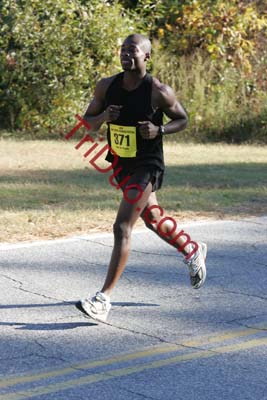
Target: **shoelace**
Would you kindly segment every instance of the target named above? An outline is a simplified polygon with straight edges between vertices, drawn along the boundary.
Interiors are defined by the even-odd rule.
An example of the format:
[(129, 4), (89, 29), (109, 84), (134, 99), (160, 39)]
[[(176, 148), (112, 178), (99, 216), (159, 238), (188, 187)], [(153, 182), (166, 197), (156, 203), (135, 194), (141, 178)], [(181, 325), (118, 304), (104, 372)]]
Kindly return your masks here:
[(95, 309), (96, 309), (95, 303), (101, 303), (102, 309), (101, 311), (105, 311), (107, 310), (107, 306), (108, 302), (101, 294), (102, 293), (96, 293), (96, 297), (95, 295), (93, 299), (95, 301), (91, 302)]
[[(100, 311), (106, 311), (107, 307), (106, 302), (104, 302), (96, 298), (98, 297), (95, 296), (91, 299), (87, 299), (87, 302), (92, 306), (93, 312), (98, 313)], [(96, 304), (98, 304), (96, 303), (101, 304), (102, 309), (97, 308)]]

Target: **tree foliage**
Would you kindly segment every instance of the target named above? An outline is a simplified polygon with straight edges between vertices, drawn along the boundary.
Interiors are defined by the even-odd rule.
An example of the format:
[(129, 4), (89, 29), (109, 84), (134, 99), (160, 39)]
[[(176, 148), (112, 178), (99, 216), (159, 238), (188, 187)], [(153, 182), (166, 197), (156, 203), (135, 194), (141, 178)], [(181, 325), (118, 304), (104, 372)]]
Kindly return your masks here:
[[(261, 114), (266, 102), (267, 80), (267, 7), (266, 2), (245, 0), (227, 0), (223, 2), (219, 0), (45, 0), (1, 0), (0, 8), (0, 128), (28, 130), (32, 132), (41, 130), (57, 132), (65, 128), (73, 119), (74, 114), (83, 110), (90, 99), (97, 80), (101, 77), (111, 75), (120, 69), (118, 54), (119, 47), (125, 37), (135, 31), (148, 35), (153, 42), (154, 54), (154, 63), (151, 68), (160, 77), (164, 77), (163, 81), (171, 84), (178, 95), (182, 95), (184, 104), (188, 107), (194, 122), (192, 130), (198, 129), (205, 119), (204, 114), (212, 118), (212, 129), (222, 132), (225, 126), (222, 121), (227, 121), (227, 128), (232, 124), (227, 110), (228, 98), (235, 96), (233, 100), (235, 113), (239, 113), (240, 118), (247, 114), (247, 110), (254, 110), (253, 118)], [(204, 65), (210, 65), (211, 75), (194, 68), (193, 61), (198, 65), (199, 54)], [(190, 90), (185, 90), (181, 83), (181, 75), (191, 85)], [(216, 120), (215, 110), (219, 103), (220, 115)], [(231, 85), (224, 85), (227, 81), (231, 75)], [(202, 122), (200, 116), (198, 110), (202, 110)], [(210, 112), (204, 107), (208, 103)], [(189, 79), (183, 71), (188, 71)], [(242, 113), (240, 100), (242, 99)]]
[[(245, 70), (251, 71), (251, 57), (255, 54), (260, 33), (266, 32), (267, 24), (267, 5), (265, 12), (260, 12), (256, 3), (236, 0), (228, 0), (223, 2), (216, 0), (189, 0), (185, 1), (175, 0), (160, 0), (156, 1), (148, 0), (140, 0), (138, 8), (141, 17), (147, 21), (147, 27), (150, 29), (152, 36), (157, 37), (164, 48), (168, 48), (168, 51), (179, 56), (187, 54), (192, 54), (197, 49), (203, 49), (211, 59), (225, 63), (229, 63)], [(153, 21), (152, 17), (156, 20), (156, 25)]]
[(92, 93), (92, 89), (97, 79), (104, 74), (113, 73), (119, 65), (118, 58), (118, 46), (125, 35), (134, 30), (132, 22), (118, 2), (114, 2), (112, 6), (105, 0), (92, 0), (88, 2), (83, 2), (76, 0), (37, 0), (33, 1), (23, 0), (3, 0), (1, 5), (0, 52), (0, 72), (1, 76), (0, 97), (0, 107), (1, 125), (11, 128), (43, 128), (50, 129), (65, 125), (75, 111), (84, 107), (86, 100)]

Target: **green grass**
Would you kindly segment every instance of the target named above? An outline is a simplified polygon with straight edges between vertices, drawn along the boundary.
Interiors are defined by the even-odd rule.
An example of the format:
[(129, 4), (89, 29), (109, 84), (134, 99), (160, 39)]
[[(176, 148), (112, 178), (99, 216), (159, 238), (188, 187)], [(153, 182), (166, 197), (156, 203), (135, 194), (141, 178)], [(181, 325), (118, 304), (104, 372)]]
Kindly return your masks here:
[[(90, 231), (111, 230), (121, 196), (120, 192), (110, 185), (108, 181), (109, 174), (100, 174), (82, 158), (83, 150), (74, 150), (75, 142), (43, 141), (28, 141), (0, 140), (0, 147), (0, 224), (0, 241), (10, 241), (60, 237)], [(246, 215), (256, 215), (267, 214), (267, 146), (206, 145), (165, 143), (166, 174), (163, 187), (158, 193), (159, 202), (169, 216), (175, 216), (178, 221), (199, 218), (234, 218)]]
[(248, 202), (262, 202), (266, 196), (266, 164), (262, 163), (233, 163), (224, 165), (218, 164), (205, 164), (193, 166), (170, 166), (167, 170), (167, 184), (164, 191), (164, 195), (159, 196), (164, 202), (166, 199), (166, 207), (173, 209), (174, 189), (179, 202), (175, 205), (184, 211), (188, 210), (195, 211), (222, 211), (229, 214), (230, 212), (227, 207), (237, 206)]

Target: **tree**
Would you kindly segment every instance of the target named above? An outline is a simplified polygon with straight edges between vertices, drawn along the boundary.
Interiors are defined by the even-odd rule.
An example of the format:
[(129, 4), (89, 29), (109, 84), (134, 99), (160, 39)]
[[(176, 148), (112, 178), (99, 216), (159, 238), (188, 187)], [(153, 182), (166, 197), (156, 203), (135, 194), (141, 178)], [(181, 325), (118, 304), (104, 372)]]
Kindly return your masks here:
[(105, 0), (92, 0), (88, 2), (76, 0), (37, 0), (33, 2), (28, 0), (3, 0), (0, 7), (1, 22), (0, 35), (0, 72), (1, 76), (0, 95), (0, 105), (1, 127), (31, 129), (53, 129), (65, 126), (77, 111), (82, 109), (89, 100), (96, 81), (100, 76), (116, 72), (119, 67), (118, 52), (118, 47), (125, 36), (134, 30), (133, 22), (117, 1), (112, 4)]
[(266, 32), (267, 24), (267, 15), (259, 12), (255, 2), (247, 2), (236, 0), (230, 0), (223, 2), (216, 0), (190, 0), (182, 2), (178, 0), (163, 0), (158, 3), (158, 7), (163, 15), (159, 22), (157, 29), (157, 35), (161, 42), (163, 47), (168, 48), (169, 51), (178, 55), (191, 54), (197, 49), (203, 49), (211, 59), (219, 61), (223, 69), (226, 62), (237, 67), (245, 72), (250, 72), (251, 68), (251, 58), (255, 53), (257, 49), (258, 38), (261, 32)]

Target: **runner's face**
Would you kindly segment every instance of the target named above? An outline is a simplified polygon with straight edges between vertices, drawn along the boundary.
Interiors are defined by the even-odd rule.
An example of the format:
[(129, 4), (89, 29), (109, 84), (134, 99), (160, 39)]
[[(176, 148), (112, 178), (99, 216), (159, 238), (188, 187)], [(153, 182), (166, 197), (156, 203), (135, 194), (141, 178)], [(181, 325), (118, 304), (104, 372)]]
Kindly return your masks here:
[(139, 44), (132, 41), (125, 41), (122, 46), (121, 48), (120, 57), (121, 63), (123, 70), (128, 71), (140, 69), (144, 67), (145, 65), (145, 61), (146, 55), (145, 53)]

